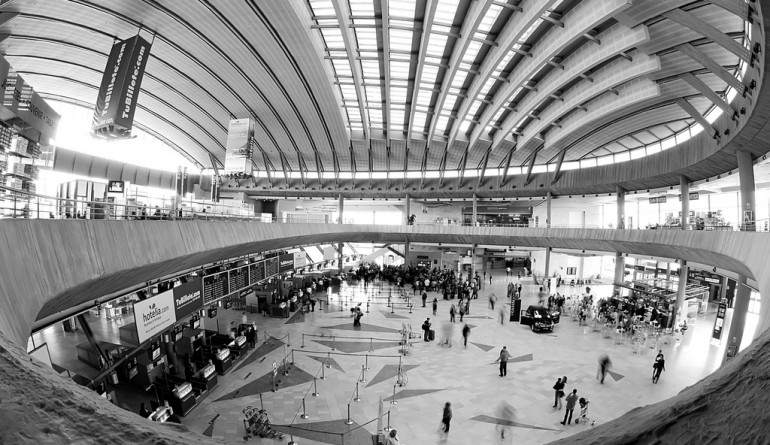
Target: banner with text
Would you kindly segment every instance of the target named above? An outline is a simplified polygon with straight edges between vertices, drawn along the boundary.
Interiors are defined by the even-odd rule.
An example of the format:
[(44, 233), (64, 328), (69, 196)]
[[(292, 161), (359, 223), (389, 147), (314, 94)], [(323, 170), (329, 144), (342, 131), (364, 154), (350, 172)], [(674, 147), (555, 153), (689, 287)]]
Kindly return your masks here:
[(226, 145), (226, 151), (224, 169), (224, 174), (241, 173), (252, 174), (252, 161), (251, 138), (253, 134), (254, 122), (249, 118), (230, 120)]
[(175, 314), (175, 301), (173, 289), (142, 301), (135, 303), (133, 307), (138, 339), (140, 344), (158, 334), (175, 323), (176, 319)]
[(47, 144), (48, 140), (54, 137), (58, 127), (60, 116), (18, 74), (5, 77), (8, 73), (9, 67), (5, 59), (1, 59), (0, 72), (5, 78), (3, 82), (4, 91), (3, 106), (30, 127), (20, 132), (29, 139)]
[(134, 115), (145, 69), (150, 53), (151, 43), (137, 35), (128, 39), (115, 43), (112, 48), (105, 68), (96, 103), (92, 125), (92, 129), (97, 133), (116, 133), (112, 136), (128, 135), (132, 129)]
[(294, 269), (294, 254), (285, 254), (279, 256), (279, 268), (278, 272), (283, 273)]
[(296, 252), (292, 255), (294, 255), (294, 268), (297, 269), (305, 267), (307, 264), (307, 256), (305, 252)]
[(175, 316), (176, 320), (180, 320), (188, 315), (197, 311), (203, 308), (202, 279), (195, 279), (179, 286), (173, 288)]

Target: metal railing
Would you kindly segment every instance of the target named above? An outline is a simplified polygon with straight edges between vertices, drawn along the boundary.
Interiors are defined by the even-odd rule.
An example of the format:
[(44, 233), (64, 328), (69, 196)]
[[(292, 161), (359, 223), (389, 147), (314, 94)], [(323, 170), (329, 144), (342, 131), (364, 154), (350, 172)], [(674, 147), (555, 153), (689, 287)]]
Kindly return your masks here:
[[(289, 215), (285, 219), (267, 218), (260, 215), (245, 215), (226, 212), (207, 212), (205, 209), (198, 211), (186, 206), (175, 208), (134, 204), (122, 204), (105, 201), (95, 201), (47, 196), (33, 193), (0, 185), (0, 218), (55, 219), (131, 220), (195, 220), (218, 221), (249, 221), (265, 223), (321, 223), (336, 224), (336, 221), (322, 221), (317, 214), (303, 218), (295, 214)], [(447, 226), (513, 228), (554, 228), (577, 229), (616, 229), (612, 226), (569, 224), (548, 224), (532, 221), (522, 224), (474, 223), (457, 221), (455, 222), (418, 222), (407, 225), (428, 226)], [(708, 226), (696, 230), (713, 231), (734, 230), (745, 231), (770, 232), (770, 218), (745, 222), (737, 226)], [(619, 230), (681, 230), (681, 226), (657, 225), (643, 228), (622, 228)], [(201, 206), (210, 204), (204, 203), (193, 203)]]

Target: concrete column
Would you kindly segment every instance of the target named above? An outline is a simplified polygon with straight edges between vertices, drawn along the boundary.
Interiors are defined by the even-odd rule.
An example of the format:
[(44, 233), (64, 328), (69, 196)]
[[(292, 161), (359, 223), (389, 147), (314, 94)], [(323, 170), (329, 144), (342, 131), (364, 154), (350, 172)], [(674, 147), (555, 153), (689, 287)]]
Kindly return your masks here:
[[(585, 257), (580, 255), (579, 259), (578, 272), (578, 278), (580, 279), (584, 279), (584, 263)], [(586, 211), (581, 211), (581, 222), (580, 227), (585, 229), (586, 225)]]
[(625, 228), (624, 222), (625, 216), (625, 190), (620, 186), (616, 186), (617, 200), (617, 213), (616, 228), (621, 229)]
[(670, 281), (671, 279), (671, 264), (672, 263), (668, 262), (666, 264), (666, 281)]
[(633, 267), (632, 274), (632, 282), (638, 281), (637, 280), (637, 271), (636, 266), (637, 266), (639, 262), (638, 258), (634, 258), (633, 261), (634, 269)]
[[(477, 225), (477, 195), (474, 193), (472, 197), (472, 215), (471, 226), (474, 227)], [(475, 249), (474, 251), (474, 256), (475, 254)]]
[[(732, 317), (730, 324), (728, 339), (728, 347), (725, 352), (734, 342), (739, 350), (741, 344), (750, 300), (751, 289), (746, 284), (747, 278), (739, 274), (736, 286)], [(726, 360), (726, 355), (723, 359), (723, 365)]]
[(406, 194), (405, 202), (405, 206), (404, 225), (408, 225), (409, 218), (411, 215), (411, 202), (409, 194)]
[[(623, 283), (624, 275), (624, 258), (622, 253), (616, 251), (615, 258), (615, 266), (614, 283), (619, 284)], [(621, 288), (617, 285), (613, 287), (615, 292), (619, 293)]]
[(688, 180), (685, 176), (680, 176), (681, 210), (682, 215), (681, 222), (682, 230), (689, 230), (689, 213), (690, 209), (689, 202), (689, 184)]
[(552, 195), (550, 191), (548, 191), (546, 197), (546, 228), (551, 227), (552, 221)]
[(738, 164), (740, 187), (740, 211), (741, 209), (739, 224), (741, 230), (748, 231), (756, 231), (756, 222), (755, 181), (751, 153), (739, 149), (736, 153)]
[(408, 268), (409, 264), (410, 266), (409, 259), (410, 241), (409, 243), (408, 239), (404, 244), (404, 260), (405, 264)]
[[(342, 194), (340, 194), (338, 200), (338, 212), (339, 224), (343, 224), (344, 218), (343, 219), (344, 205), (344, 199)], [(343, 273), (343, 248), (344, 244), (339, 242), (338, 247), (338, 269), (339, 273)]]
[(547, 278), (550, 276), (550, 262), (551, 248), (547, 246), (545, 253), (545, 266), (544, 277)]
[(675, 323), (678, 324), (685, 319), (685, 310), (684, 306), (686, 286), (687, 282), (688, 266), (686, 260), (680, 260), (680, 265), (676, 303), (676, 308)]

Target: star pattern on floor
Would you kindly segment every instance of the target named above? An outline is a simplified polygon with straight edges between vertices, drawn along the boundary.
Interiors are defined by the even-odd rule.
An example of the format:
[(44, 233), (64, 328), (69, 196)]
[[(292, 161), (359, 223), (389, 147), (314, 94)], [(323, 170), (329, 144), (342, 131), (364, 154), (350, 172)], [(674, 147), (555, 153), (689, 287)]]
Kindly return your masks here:
[(285, 343), (282, 341), (271, 337), (270, 339), (260, 345), (249, 355), (242, 360), (233, 370), (233, 372), (238, 370), (249, 364), (253, 363), (262, 357), (266, 356), (269, 353), (283, 346)]
[(400, 342), (396, 341), (390, 342), (380, 342), (358, 341), (340, 341), (312, 340), (315, 342), (324, 346), (347, 353), (353, 353), (368, 352), (388, 348), (396, 347), (400, 346)]
[(355, 327), (352, 322), (344, 324), (331, 326), (324, 326), (323, 329), (345, 330), (350, 331), (368, 332), (389, 333), (399, 333), (400, 335), (400, 330), (396, 329), (362, 323), (361, 326)]
[(317, 356), (309, 356), (307, 357), (312, 359), (331, 366), (333, 368), (343, 373), (346, 373), (343, 369), (335, 359), (331, 357)]
[[(273, 387), (272, 380), (272, 370), (265, 374), (229, 393), (215, 400), (216, 402), (251, 396), (272, 391)], [(302, 384), (312, 382), (315, 377), (295, 366), (287, 365), (289, 372), (288, 376), (281, 373), (282, 369), (280, 366), (277, 378), (279, 380), (278, 391), (285, 388)]]
[(480, 415), (474, 417), (470, 419), (475, 421), (500, 425), (531, 429), (540, 430), (551, 431), (555, 431), (560, 432), (561, 430), (537, 426), (535, 425), (525, 424), (510, 420), (501, 419), (485, 415)]
[(615, 372), (611, 371), (608, 370), (607, 373), (616, 381), (618, 381), (624, 378), (625, 376)]
[(509, 359), (508, 363), (524, 362), (533, 360), (533, 354), (527, 354), (515, 358)]
[(284, 324), (304, 323), (305, 321), (305, 313), (301, 311), (296, 311), (296, 313), (291, 316)]
[(348, 444), (359, 444), (368, 445), (374, 443), (372, 436), (365, 428), (361, 428), (355, 421), (350, 425), (345, 424), (346, 419), (338, 419), (329, 421), (298, 423), (291, 425), (272, 425), (272, 428), (287, 435), (291, 435), (314, 441), (320, 443), (337, 445)]
[[(377, 384), (389, 379), (397, 377), (398, 373), (398, 365), (384, 365), (380, 370), (369, 382), (366, 386), (367, 387)], [(420, 365), (403, 365), (402, 368), (405, 372), (407, 372), (418, 367)]]
[(485, 352), (489, 352), (490, 350), (494, 349), (494, 346), (487, 345), (479, 343), (473, 342), (469, 342), (472, 344), (481, 349)]
[(445, 389), (407, 389), (399, 391), (395, 395), (395, 397), (392, 395), (382, 401), (388, 402), (392, 400), (400, 400), (406, 398), (414, 397), (439, 391), (443, 391)]
[(380, 311), (386, 318), (391, 319), (408, 319), (410, 318), (399, 314), (398, 314), (385, 311)]

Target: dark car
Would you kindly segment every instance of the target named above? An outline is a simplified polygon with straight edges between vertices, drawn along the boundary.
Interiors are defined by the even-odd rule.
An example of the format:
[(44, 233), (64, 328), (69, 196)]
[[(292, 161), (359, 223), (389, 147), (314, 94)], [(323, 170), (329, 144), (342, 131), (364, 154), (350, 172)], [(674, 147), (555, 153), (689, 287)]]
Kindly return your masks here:
[[(531, 305), (526, 309), (526, 318), (528, 319), (531, 330), (536, 332), (541, 331), (553, 331), (555, 320), (551, 313), (547, 308), (541, 306)], [(559, 316), (557, 311), (557, 317)]]

